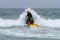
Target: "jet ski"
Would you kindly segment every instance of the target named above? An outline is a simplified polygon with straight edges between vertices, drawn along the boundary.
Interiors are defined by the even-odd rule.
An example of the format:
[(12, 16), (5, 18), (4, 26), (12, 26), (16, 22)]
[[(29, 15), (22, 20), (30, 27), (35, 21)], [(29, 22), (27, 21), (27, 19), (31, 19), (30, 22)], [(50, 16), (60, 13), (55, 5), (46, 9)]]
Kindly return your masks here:
[(27, 14), (26, 17), (27, 19), (26, 24), (29, 26), (27, 27), (39, 28), (39, 26), (38, 25), (34, 23), (34, 20), (31, 13), (28, 11), (27, 10)]

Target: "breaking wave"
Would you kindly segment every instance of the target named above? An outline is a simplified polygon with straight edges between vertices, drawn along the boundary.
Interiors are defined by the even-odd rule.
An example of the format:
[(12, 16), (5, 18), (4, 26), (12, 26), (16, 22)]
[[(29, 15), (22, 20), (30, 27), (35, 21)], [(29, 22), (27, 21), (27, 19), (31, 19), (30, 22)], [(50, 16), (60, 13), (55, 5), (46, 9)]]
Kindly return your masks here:
[(47, 37), (51, 38), (49, 37), (54, 38), (60, 38), (60, 32), (54, 29), (50, 28), (49, 27), (60, 27), (60, 19), (52, 19), (54, 20), (50, 19), (47, 19), (40, 17), (42, 15), (38, 15), (35, 11), (30, 9), (31, 8), (25, 9), (25, 12), (24, 12), (20, 15), (19, 19), (15, 20), (11, 20), (5, 19), (0, 18), (0, 27), (9, 27), (14, 26), (15, 27), (16, 26), (25, 25), (26, 17), (25, 19), (27, 12), (26, 11), (30, 11), (32, 14), (34, 19), (34, 23), (42, 27), (43, 25), (43, 27), (47, 26), (48, 28), (42, 28), (34, 29), (25, 27), (25, 26), (21, 28), (22, 27), (18, 28), (10, 28), (4, 29), (0, 28), (0, 34), (12, 36), (17, 37), (32, 37), (45, 38), (49, 38)]
[(27, 12), (26, 11), (30, 11), (33, 16), (35, 24), (37, 24), (41, 26), (42, 24), (42, 26), (55, 27), (60, 27), (60, 19), (47, 19), (40, 17), (42, 15), (38, 15), (35, 11), (30, 9), (31, 8), (29, 8), (25, 9), (25, 12), (24, 12), (20, 15), (19, 19), (15, 20), (11, 20), (5, 19), (0, 18), (0, 27), (5, 27), (16, 26), (17, 24), (17, 26), (25, 24), (26, 18), (25, 19)]

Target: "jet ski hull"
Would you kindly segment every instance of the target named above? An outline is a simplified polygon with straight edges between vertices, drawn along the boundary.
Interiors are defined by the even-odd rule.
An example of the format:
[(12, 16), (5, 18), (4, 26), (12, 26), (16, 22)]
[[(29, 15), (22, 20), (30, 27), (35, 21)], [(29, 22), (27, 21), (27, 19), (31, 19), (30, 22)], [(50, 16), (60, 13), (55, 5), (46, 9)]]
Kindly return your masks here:
[(40, 27), (36, 24), (30, 24), (27, 26), (34, 28), (38, 28)]

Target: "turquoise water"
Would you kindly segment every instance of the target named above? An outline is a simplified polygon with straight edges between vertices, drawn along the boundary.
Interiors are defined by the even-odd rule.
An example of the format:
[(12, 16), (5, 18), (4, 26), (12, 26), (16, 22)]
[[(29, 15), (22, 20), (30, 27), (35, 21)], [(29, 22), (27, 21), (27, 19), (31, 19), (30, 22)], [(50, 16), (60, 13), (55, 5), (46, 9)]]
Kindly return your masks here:
[[(19, 28), (16, 25), (18, 25), (18, 24), (16, 24), (17, 23), (16, 20), (18, 20), (22, 13), (23, 14), (24, 11), (26, 10), (21, 8), (21, 9), (17, 8), (16, 9), (0, 9), (0, 40), (60, 40), (60, 28), (59, 27), (60, 27), (60, 9), (55, 9), (54, 8), (52, 9), (52, 8), (49, 8), (49, 9), (43, 9), (41, 8), (39, 9), (38, 7), (37, 9), (31, 8), (41, 17), (40, 19), (43, 18), (43, 21), (40, 20), (40, 24), (44, 24), (43, 26), (47, 25), (48, 27), (44, 28), (46, 26), (38, 29), (31, 29), (26, 27), (19, 27)], [(48, 24), (46, 23), (46, 20), (47, 20)], [(7, 28), (7, 27), (11, 27), (11, 28)], [(15, 29), (14, 27), (16, 27)], [(56, 24), (58, 24), (56, 25)], [(55, 27), (53, 28), (53, 27)], [(50, 19), (50, 20), (49, 19)], [(8, 20), (8, 21), (7, 21)], [(16, 23), (15, 22), (16, 22)], [(41, 23), (42, 22), (42, 23)], [(51, 22), (51, 23), (50, 22)], [(49, 25), (48, 25), (49, 24)], [(56, 28), (55, 28), (56, 27)]]

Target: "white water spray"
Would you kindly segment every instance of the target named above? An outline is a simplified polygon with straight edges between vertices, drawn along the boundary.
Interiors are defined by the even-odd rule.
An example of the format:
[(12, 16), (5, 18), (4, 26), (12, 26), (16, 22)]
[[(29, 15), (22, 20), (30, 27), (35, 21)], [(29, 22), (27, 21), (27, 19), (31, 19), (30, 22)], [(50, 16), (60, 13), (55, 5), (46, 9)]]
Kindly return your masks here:
[(15, 20), (11, 20), (5, 19), (0, 18), (0, 27), (8, 27), (18, 25), (16, 26), (23, 25), (24, 25), (26, 21), (26, 19), (27, 11), (28, 11), (32, 14), (34, 21), (35, 24), (40, 25), (51, 27), (60, 27), (60, 19), (56, 19), (52, 20), (53, 19), (46, 19), (39, 17), (42, 15), (38, 15), (35, 11), (30, 9), (31, 8), (29, 8), (25, 9), (25, 13), (24, 11), (20, 16), (19, 19)]

